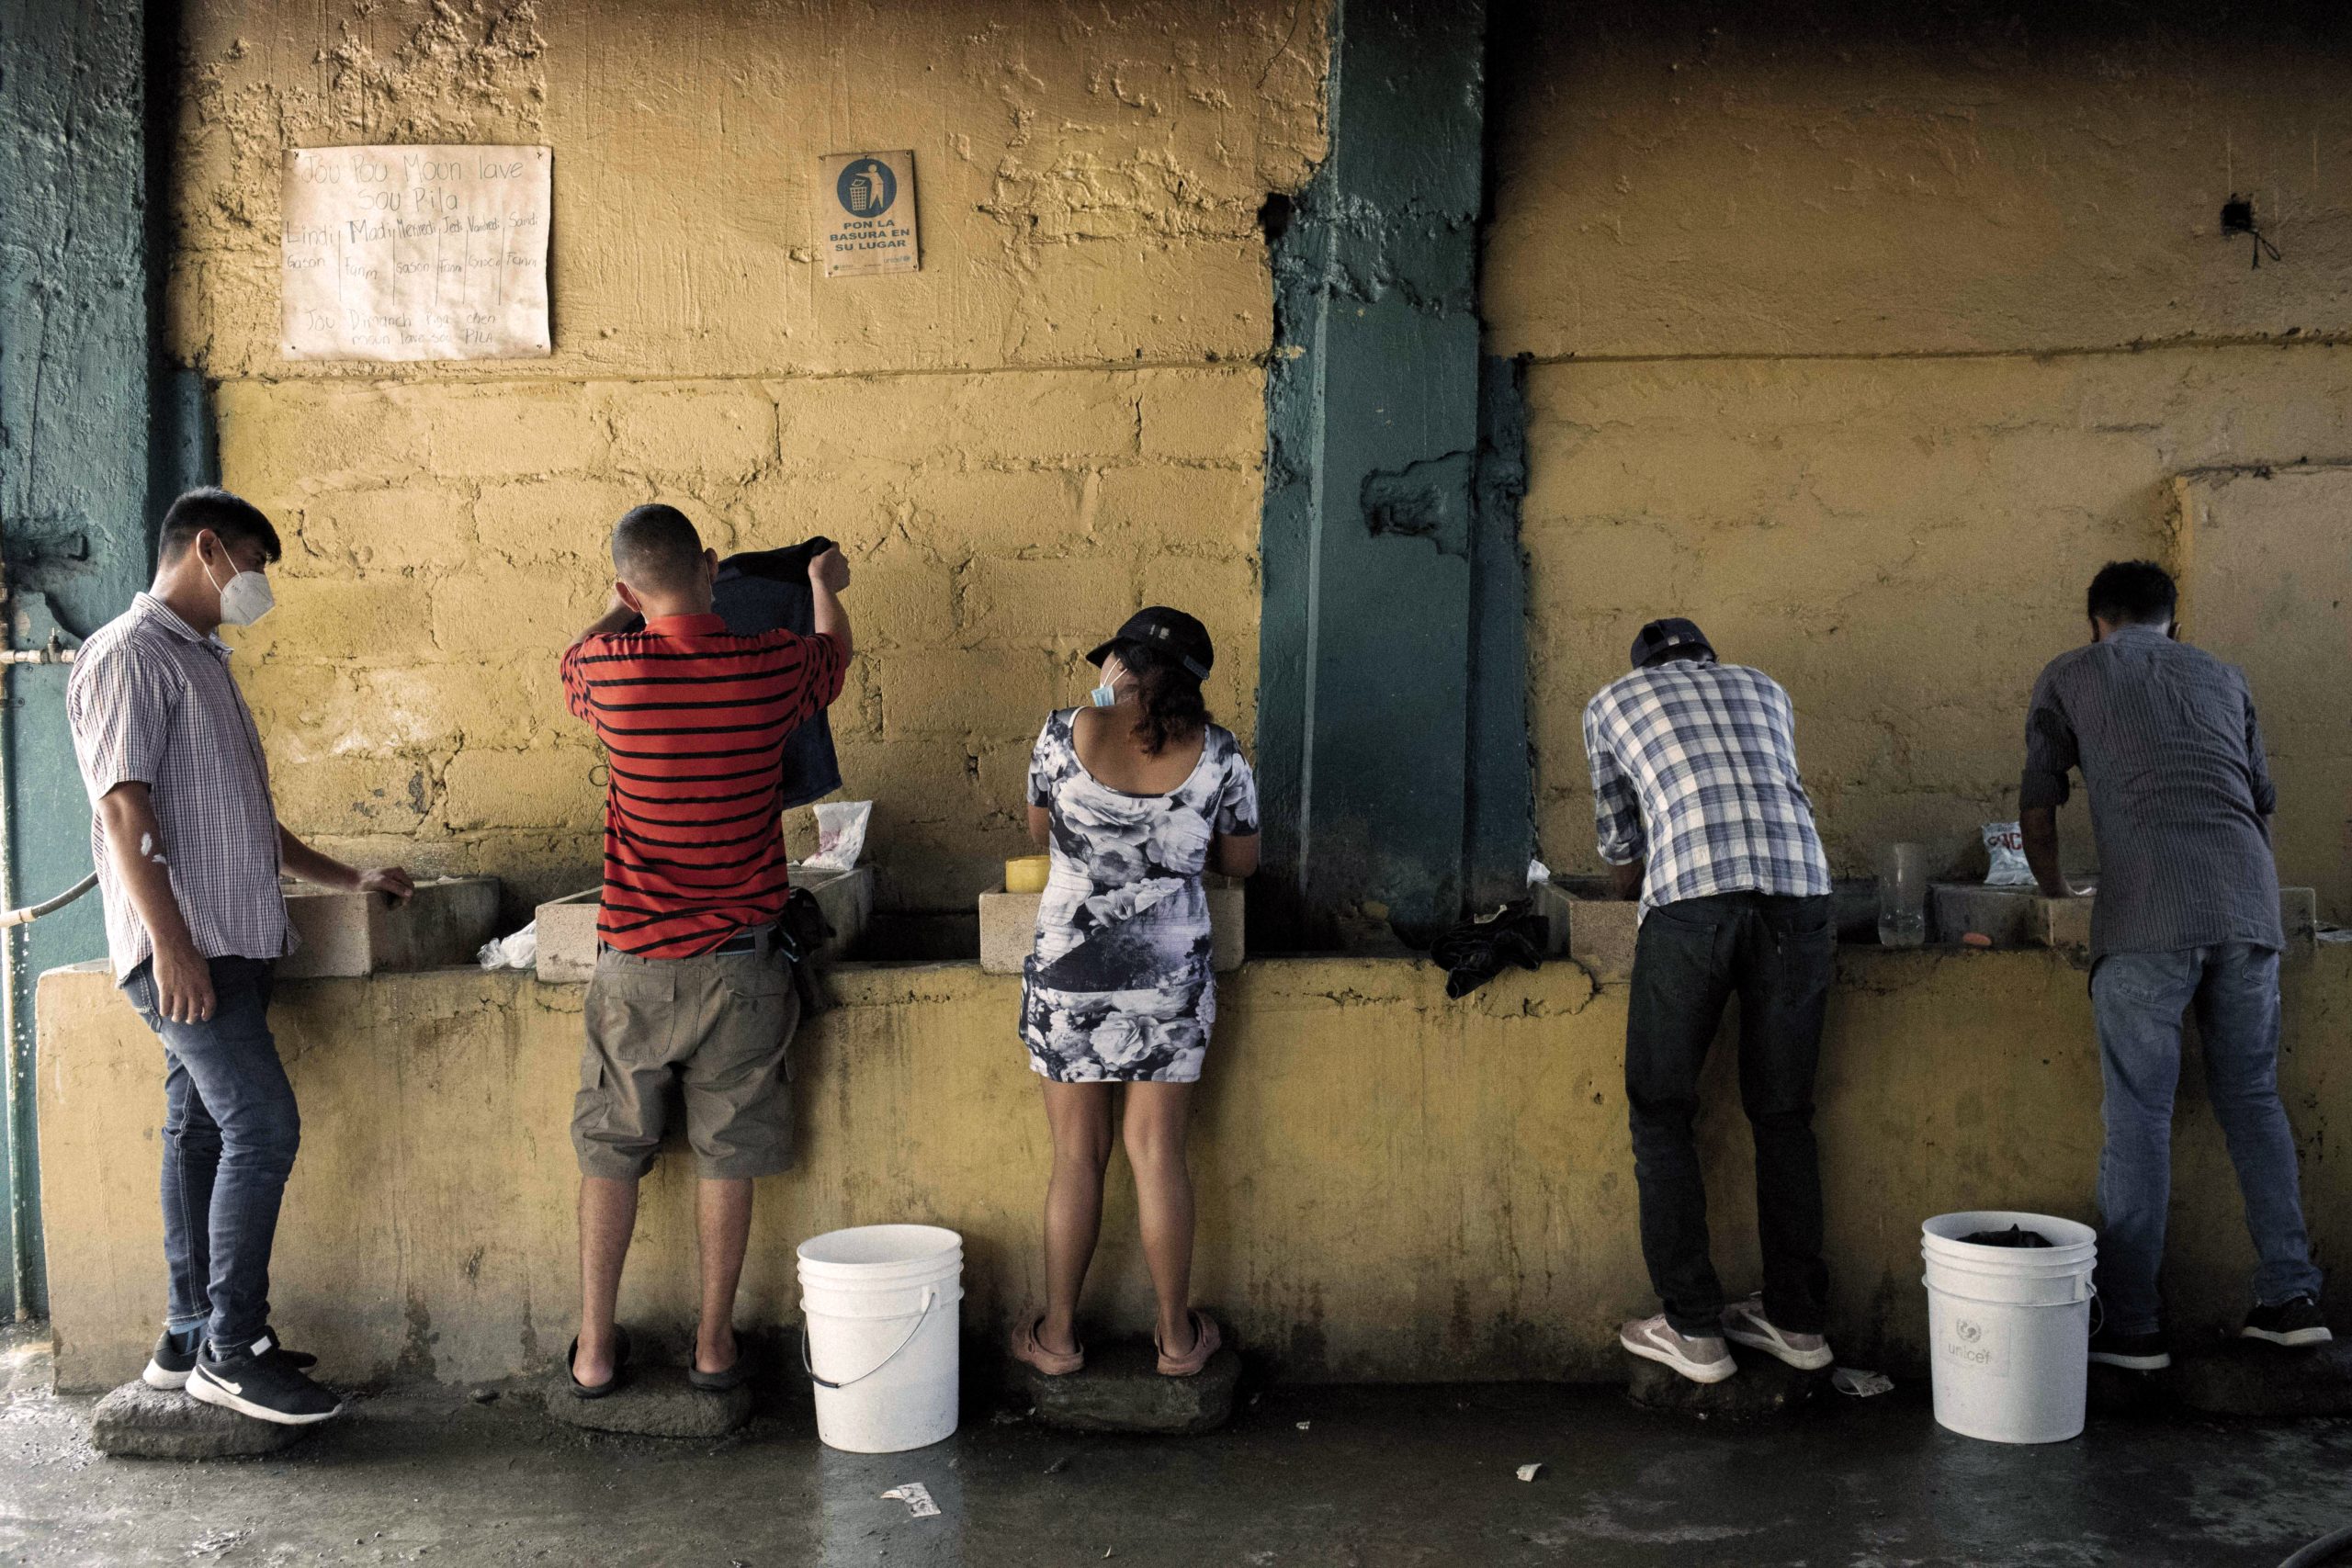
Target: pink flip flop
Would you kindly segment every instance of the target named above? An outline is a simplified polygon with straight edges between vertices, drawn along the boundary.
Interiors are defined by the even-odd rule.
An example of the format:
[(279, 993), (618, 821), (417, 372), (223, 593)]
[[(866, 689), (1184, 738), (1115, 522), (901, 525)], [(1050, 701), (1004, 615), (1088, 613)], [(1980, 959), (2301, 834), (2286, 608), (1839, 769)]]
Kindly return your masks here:
[(1177, 1378), (1193, 1376), (1200, 1372), (1223, 1344), (1219, 1326), (1205, 1314), (1194, 1309), (1190, 1315), (1195, 1328), (1195, 1340), (1190, 1350), (1182, 1357), (1170, 1357), (1159, 1344), (1156, 1333), (1157, 1370), (1161, 1376)]
[(1043, 1346), (1036, 1332), (1043, 1320), (1041, 1315), (1024, 1323), (1013, 1335), (1010, 1349), (1014, 1359), (1048, 1376), (1065, 1376), (1081, 1371), (1085, 1359), (1082, 1344), (1072, 1353), (1055, 1352)]

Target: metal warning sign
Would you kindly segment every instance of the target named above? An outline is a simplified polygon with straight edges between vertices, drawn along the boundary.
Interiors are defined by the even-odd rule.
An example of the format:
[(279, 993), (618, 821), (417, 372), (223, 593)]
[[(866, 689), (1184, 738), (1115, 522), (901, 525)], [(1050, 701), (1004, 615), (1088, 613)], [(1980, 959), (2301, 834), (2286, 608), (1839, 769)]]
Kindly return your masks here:
[(817, 194), (818, 242), (825, 258), (825, 276), (915, 271), (920, 265), (913, 154), (909, 151), (825, 155), (820, 162), (821, 175)]

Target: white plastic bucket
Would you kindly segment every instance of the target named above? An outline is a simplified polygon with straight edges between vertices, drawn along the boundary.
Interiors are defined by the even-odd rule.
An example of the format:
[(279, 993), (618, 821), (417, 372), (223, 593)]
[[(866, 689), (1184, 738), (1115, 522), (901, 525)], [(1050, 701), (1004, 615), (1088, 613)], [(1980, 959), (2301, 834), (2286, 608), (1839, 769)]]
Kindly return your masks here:
[(797, 1249), (804, 1321), (804, 1359), (812, 1382), (820, 1438), (829, 1447), (859, 1453), (896, 1452), (938, 1443), (955, 1432), (958, 1415), (962, 1245), (957, 1232), (922, 1224), (884, 1224), (837, 1230), (803, 1242)]
[[(1924, 1222), (1922, 1248), (1928, 1301), (1934, 1414), (1939, 1424), (1957, 1433), (1989, 1441), (2027, 1444), (2065, 1441), (2084, 1429), (2096, 1232), (2076, 1222), (2026, 1213), (1984, 1211), (1941, 1215)], [(1960, 1238), (1980, 1232), (2006, 1230), (2014, 1225), (2038, 1233), (2052, 1244), (2045, 1249), (1969, 1245)]]

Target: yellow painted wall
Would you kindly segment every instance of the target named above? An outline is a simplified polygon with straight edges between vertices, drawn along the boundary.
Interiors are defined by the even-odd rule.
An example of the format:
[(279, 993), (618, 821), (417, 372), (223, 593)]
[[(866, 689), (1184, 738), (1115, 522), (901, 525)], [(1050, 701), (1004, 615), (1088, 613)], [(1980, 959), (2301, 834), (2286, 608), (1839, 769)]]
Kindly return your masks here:
[[(1193, 1164), (1201, 1195), (1197, 1291), (1244, 1346), (1299, 1379), (1537, 1379), (1613, 1376), (1615, 1322), (1652, 1305), (1639, 1256), (1622, 1079), (1625, 987), (1595, 987), (1573, 964), (1505, 975), (1458, 1004), (1429, 965), (1391, 959), (1258, 960), (1224, 979), (1220, 1027), (1199, 1102)], [(569, 1111), (579, 1071), (581, 987), (456, 970), (284, 985), (273, 1020), (304, 1111), (304, 1141), (277, 1239), (274, 1316), (337, 1380), (402, 1371), (458, 1382), (549, 1366), (573, 1333), (576, 1288)], [(1848, 951), (1830, 1008), (1820, 1085), (1820, 1128), (1834, 1283), (1831, 1334), (1862, 1365), (1923, 1364), (1917, 1224), (1940, 1211), (2004, 1205), (2093, 1220), (2099, 1092), (2084, 975), (2054, 953)], [(792, 1246), (841, 1224), (932, 1220), (967, 1236), (966, 1333), (992, 1345), (1040, 1288), (1038, 1219), (1049, 1149), (1036, 1089), (1013, 1033), (1018, 982), (948, 965), (844, 968), (830, 979), (838, 1001), (796, 1043), (801, 1168), (762, 1183), (739, 1318), (749, 1328), (797, 1320)], [(163, 1104), (155, 1043), (100, 972), (55, 970), (40, 981), (40, 1125), (52, 1316), (62, 1387), (98, 1387), (135, 1373), (163, 1307), (154, 1130)], [(2289, 966), (2282, 1086), (2304, 1153), (2304, 1200), (2324, 1264), (2352, 1250), (2352, 1168), (2324, 1156), (2352, 1113), (2352, 1072), (2337, 1045), (2352, 1024), (2352, 948), (2335, 945)], [(2241, 1313), (2252, 1264), (2230, 1168), (2192, 1062), (2181, 1089), (2168, 1290), (2177, 1328), (2193, 1335)], [(692, 1316), (692, 1176), (674, 1153), (649, 1178), (622, 1311), (639, 1328), (673, 1334)], [(1727, 1049), (1711, 1063), (1702, 1129), (1719, 1265), (1733, 1290), (1756, 1283), (1749, 1150)], [(1143, 1331), (1149, 1303), (1122, 1165), (1086, 1310), (1089, 1337)]]
[[(1496, 188), (1481, 279), (1490, 352), (1531, 355), (1530, 632), (1543, 854), (1556, 866), (1595, 863), (1579, 715), (1593, 690), (1624, 670), (1630, 637), (1652, 615), (1693, 615), (1731, 658), (1775, 673), (1795, 698), (1805, 775), (1840, 871), (1865, 874), (1880, 841), (1925, 838), (1964, 863), (1983, 820), (2014, 817), (2025, 703), (2039, 667), (2085, 635), (2081, 595), (2097, 567), (2120, 556), (2180, 559), (2172, 479), (2190, 468), (2351, 459), (2352, 109), (2343, 42), (2215, 23), (2212, 33), (2053, 5), (1970, 15), (1885, 7), (1881, 17), (1702, 4), (1508, 7), (1491, 107)], [(2345, 856), (2352, 766), (2308, 744), (2278, 772), (2303, 822), (2280, 846), (2286, 880), (2321, 884), (2335, 918), (2352, 919)], [(2352, 679), (2338, 602), (2346, 525), (2305, 509), (2279, 536), (2267, 603), (2297, 602), (2334, 629), (2317, 641), (2328, 682)], [(2245, 193), (2287, 260), (2252, 269), (2250, 241), (2218, 236), (2220, 205)], [(2265, 632), (2216, 603), (2191, 637), (2239, 648)], [(2089, 860), (2086, 818), (2069, 808), (2075, 859)]]
[[(831, 534), (850, 549), (861, 660), (835, 719), (850, 797), (870, 797), (886, 905), (962, 910), (1025, 840), (1016, 822), (1026, 750), (1046, 711), (1091, 684), (1077, 656), (1141, 603), (1170, 601), (1200, 613), (1220, 641), (1211, 705), (1247, 739), (1253, 730), (1264, 354), (1271, 342), (1270, 286), (1256, 213), (1269, 191), (1298, 189), (1322, 152), (1323, 9), (1288, 0), (1173, 0), (1128, 6), (803, 5), (250, 0), (187, 7), (170, 345), (218, 382), (223, 479), (269, 510), (290, 538), (277, 615), (236, 642), (288, 820), (331, 851), (503, 875), (519, 903), (593, 883), (600, 814), (595, 750), (560, 707), (555, 657), (602, 605), (608, 527), (626, 506), (658, 498), (682, 505), (722, 551)], [(287, 364), (277, 356), (279, 158), (289, 146), (428, 141), (543, 142), (553, 147), (552, 358), (409, 367)], [(924, 265), (917, 276), (824, 280), (811, 249), (817, 158), (828, 151), (914, 148)]]

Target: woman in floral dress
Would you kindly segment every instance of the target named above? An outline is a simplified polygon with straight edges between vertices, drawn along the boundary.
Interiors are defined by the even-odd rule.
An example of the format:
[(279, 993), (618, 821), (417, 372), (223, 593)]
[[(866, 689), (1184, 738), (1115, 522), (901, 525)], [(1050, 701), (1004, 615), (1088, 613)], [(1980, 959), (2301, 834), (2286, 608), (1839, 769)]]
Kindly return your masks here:
[(1125, 1085), (1120, 1125), (1136, 1183), (1142, 1240), (1158, 1302), (1158, 1371), (1171, 1377), (1196, 1374), (1222, 1343), (1218, 1326), (1189, 1303), (1194, 1205), (1183, 1144), (1193, 1087), (1201, 1073), (1215, 1021), (1216, 997), (1204, 871), (1245, 877), (1257, 866), (1259, 825), (1254, 779), (1232, 733), (1210, 722), (1199, 689), (1214, 660), (1209, 637), (1198, 620), (1158, 606), (1139, 613), (1089, 657), (1103, 672), (1089, 706), (1052, 714), (1036, 742), (1029, 774), (1028, 812), (1033, 837), (1049, 846), (1053, 871), (1040, 907), (1035, 950), (1025, 964), (1021, 1031), (1042, 1086), (1055, 1154), (1045, 1213), (1046, 1306), (1015, 1331), (1013, 1355), (1047, 1374), (1073, 1373), (1084, 1364), (1074, 1317), (1100, 1225), (1102, 1179), (1111, 1149), (1113, 1085)]

